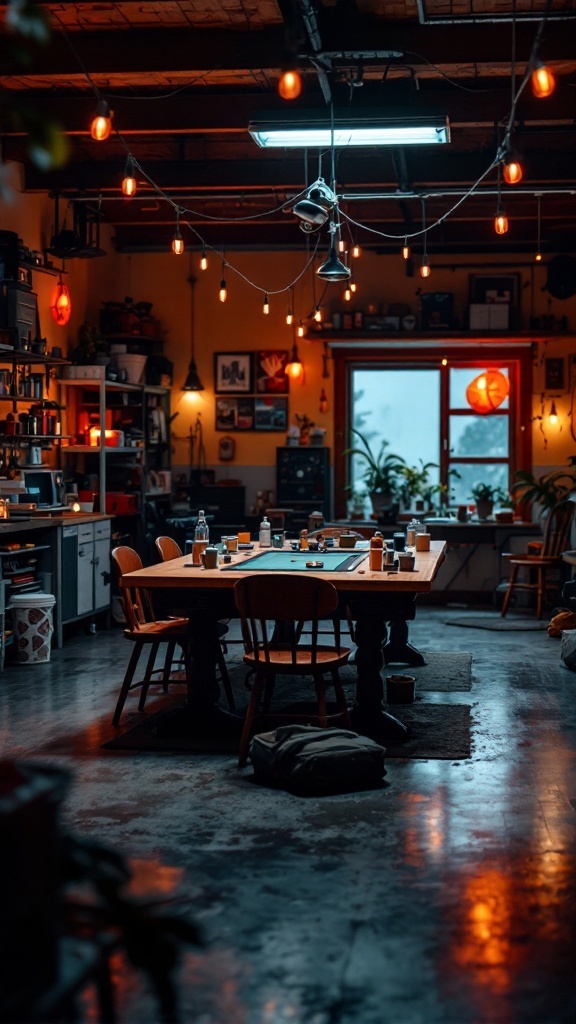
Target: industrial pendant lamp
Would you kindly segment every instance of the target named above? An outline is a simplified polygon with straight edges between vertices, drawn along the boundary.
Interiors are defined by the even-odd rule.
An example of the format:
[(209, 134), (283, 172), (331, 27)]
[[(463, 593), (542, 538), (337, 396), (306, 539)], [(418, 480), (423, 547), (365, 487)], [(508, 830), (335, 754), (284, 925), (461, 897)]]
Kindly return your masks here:
[(187, 280), (190, 285), (191, 293), (190, 311), (191, 313), (190, 334), (191, 338), (191, 358), (186, 379), (182, 388), (184, 392), (203, 391), (204, 387), (196, 369), (194, 345), (195, 325), (195, 317), (194, 288), (197, 280), (191, 272)]
[(62, 278), (60, 274), (59, 281), (54, 291), (50, 308), (51, 314), (53, 319), (58, 326), (65, 326), (70, 320), (72, 309), (72, 305), (69, 291), (66, 285), (62, 282)]

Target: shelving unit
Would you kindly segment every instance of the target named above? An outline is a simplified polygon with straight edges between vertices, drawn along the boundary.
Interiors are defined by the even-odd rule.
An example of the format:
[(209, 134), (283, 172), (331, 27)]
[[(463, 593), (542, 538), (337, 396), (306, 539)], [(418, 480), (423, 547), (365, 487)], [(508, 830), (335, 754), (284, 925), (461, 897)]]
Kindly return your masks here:
[[(158, 440), (151, 431), (149, 414), (154, 407), (161, 406), (164, 413), (164, 422), (168, 430), (170, 390), (154, 385), (121, 383), (100, 379), (65, 379), (59, 382), (66, 414), (65, 423), (66, 435), (73, 443), (64, 443), (61, 450), (65, 477), (78, 473), (98, 476), (99, 510), (134, 522), (127, 531), (137, 539), (141, 537), (147, 488), (147, 477), (150, 472), (170, 471), (170, 443), (168, 435)], [(133, 430), (133, 443), (119, 446), (106, 443), (106, 430), (123, 429), (128, 436)], [(78, 438), (89, 432), (91, 426), (100, 431), (98, 444), (78, 443)], [(135, 497), (134, 509), (128, 508), (130, 495)], [(111, 495), (117, 495), (119, 499), (115, 502)], [(154, 497), (163, 496), (156, 490)]]

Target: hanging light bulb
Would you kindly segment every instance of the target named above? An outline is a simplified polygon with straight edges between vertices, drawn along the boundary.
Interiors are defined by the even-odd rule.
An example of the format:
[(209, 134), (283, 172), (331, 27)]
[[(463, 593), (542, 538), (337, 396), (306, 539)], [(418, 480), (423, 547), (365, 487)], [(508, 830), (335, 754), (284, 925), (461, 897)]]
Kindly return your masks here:
[(431, 274), (431, 268), (428, 260), (427, 253), (425, 252), (422, 259), (422, 263), (420, 267), (420, 276), (424, 278), (428, 278)]
[(299, 356), (296, 343), (294, 343), (291, 354), (290, 359), (285, 368), (285, 374), (295, 383), (301, 382), (304, 374), (304, 368)]
[(200, 269), (204, 271), (208, 268), (208, 262), (207, 258), (205, 244), (203, 247), (200, 262)]
[(65, 326), (70, 320), (72, 309), (72, 304), (68, 288), (62, 281), (61, 276), (53, 294), (50, 309), (52, 317), (58, 326)]
[(314, 320), (319, 323), (322, 321), (322, 313), (320, 305), (316, 305), (315, 311), (314, 314)]
[(537, 245), (534, 258), (536, 262), (542, 262), (541, 243), (541, 195), (537, 195)]
[(447, 366), (448, 364), (448, 359), (445, 357), (443, 357), (441, 361), (441, 365), (443, 366)]
[(427, 278), (431, 275), (431, 270), (427, 253), (427, 237), (426, 218), (425, 199), (421, 198), (422, 210), (422, 227), (424, 239), (424, 250), (422, 259), (422, 263), (420, 267), (420, 277)]
[(176, 229), (171, 244), (172, 252), (177, 255), (181, 255), (184, 253), (185, 247), (179, 226), (179, 211), (177, 208), (176, 213)]
[(509, 226), (508, 219), (503, 209), (500, 198), (497, 205), (497, 209), (494, 222), (494, 227), (497, 234), (502, 235), (507, 233)]
[(324, 388), (322, 388), (321, 391), (319, 403), (319, 412), (323, 413), (327, 413), (329, 410), (329, 404), (327, 396)]
[(350, 289), (353, 294), (357, 291), (357, 285), (354, 279), (352, 278), (350, 282)]
[(264, 315), (268, 315), (270, 311), (269, 299), (267, 293), (264, 294), (263, 309), (263, 313)]
[(281, 97), (286, 100), (294, 100), (301, 94), (303, 86), (302, 79), (298, 71), (295, 67), (291, 67), (284, 70), (278, 82), (278, 92)]
[(226, 281), (224, 277), (225, 267), (225, 261), (222, 261), (222, 276), (220, 284), (219, 297), (220, 302), (225, 303), (227, 299), (227, 288)]
[(294, 315), (291, 307), (289, 307), (287, 311), (285, 319), (286, 325), (291, 326), (293, 323), (294, 319)]
[(411, 258), (411, 249), (407, 241), (407, 237), (405, 237), (404, 244), (402, 248), (402, 256), (405, 261)]
[(554, 399), (552, 400), (549, 417), (549, 423), (552, 425), (557, 425), (558, 421), (558, 416), (556, 407)]
[(348, 284), (344, 292), (344, 300), (348, 303), (351, 299), (352, 294), (351, 289), (349, 285)]
[(352, 257), (356, 259), (360, 257), (361, 253), (361, 249), (359, 245), (358, 244), (354, 244), (351, 251)]
[(121, 190), (124, 195), (130, 197), (136, 194), (137, 190), (137, 183), (134, 172), (134, 164), (132, 156), (128, 156), (127, 158), (124, 176), (121, 186)]
[(505, 181), (511, 185), (517, 184), (522, 180), (523, 174), (523, 169), (518, 154), (513, 150), (508, 150), (503, 162), (503, 176)]
[(338, 252), (342, 254), (347, 252), (346, 245), (346, 243), (344, 239), (340, 238), (338, 242)]
[(107, 102), (103, 99), (99, 99), (96, 105), (95, 113), (90, 128), (90, 133), (92, 138), (97, 141), (105, 141), (109, 136), (111, 132), (111, 120), (113, 115)]
[(304, 324), (302, 320), (300, 318), (299, 323), (297, 329), (297, 335), (300, 339), (304, 337), (306, 333), (306, 329)]
[(547, 67), (539, 56), (536, 56), (532, 62), (531, 84), (533, 93), (536, 98), (547, 98), (554, 92), (556, 85), (556, 77), (549, 67)]

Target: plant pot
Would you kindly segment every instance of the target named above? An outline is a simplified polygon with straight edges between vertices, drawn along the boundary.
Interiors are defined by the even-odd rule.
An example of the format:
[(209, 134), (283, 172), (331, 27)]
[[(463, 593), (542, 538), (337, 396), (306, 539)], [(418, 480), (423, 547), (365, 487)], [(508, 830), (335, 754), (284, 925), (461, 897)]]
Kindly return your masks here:
[(414, 702), (415, 696), (415, 677), (407, 675), (392, 675), (386, 677), (386, 702), (389, 704), (406, 704)]
[(494, 501), (484, 500), (478, 500), (476, 503), (477, 516), (479, 520), (486, 520), (491, 518), (494, 505)]

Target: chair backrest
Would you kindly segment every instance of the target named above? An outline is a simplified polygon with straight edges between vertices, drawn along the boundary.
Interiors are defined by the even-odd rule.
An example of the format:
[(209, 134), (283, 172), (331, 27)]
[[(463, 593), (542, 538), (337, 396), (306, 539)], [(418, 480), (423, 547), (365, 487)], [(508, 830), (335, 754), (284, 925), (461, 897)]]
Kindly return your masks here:
[(111, 553), (111, 562), (114, 579), (119, 588), (126, 624), (131, 631), (138, 631), (141, 625), (154, 620), (154, 613), (149, 592), (145, 589), (136, 585), (128, 587), (121, 585), (122, 577), (128, 573), (142, 568), (143, 564), (139, 555), (130, 546), (120, 546), (113, 549)]
[[(336, 588), (328, 581), (311, 575), (265, 573), (250, 575), (238, 581), (234, 588), (235, 604), (240, 614), (244, 642), (258, 660), (269, 661), (271, 651), (280, 647), (284, 650), (291, 650), (293, 665), (297, 662), (298, 640), (302, 633), (304, 623), (310, 624), (306, 632), (311, 634), (312, 665), (316, 664), (316, 651), (318, 644), (319, 620), (333, 617), (339, 600)], [(270, 637), (271, 621), (277, 631), (279, 623), (290, 623), (292, 627), (279, 644)], [(335, 647), (340, 651), (340, 634), (339, 619), (334, 616), (333, 620)]]
[(567, 546), (570, 530), (574, 517), (576, 506), (572, 500), (566, 500), (559, 503), (551, 510), (545, 525), (542, 554), (546, 556), (559, 557)]
[(181, 557), (183, 552), (178, 544), (172, 537), (166, 536), (158, 536), (155, 541), (155, 545), (157, 550), (160, 555), (163, 562), (169, 561), (176, 558)]

